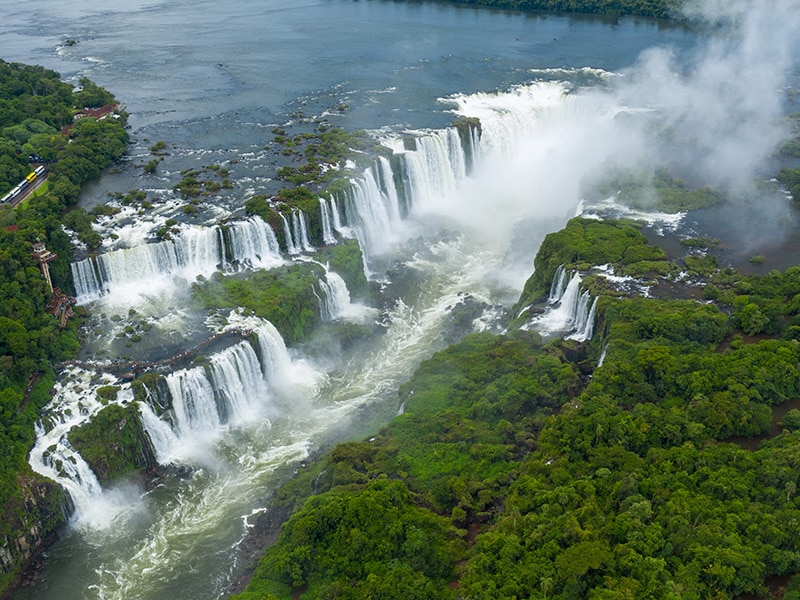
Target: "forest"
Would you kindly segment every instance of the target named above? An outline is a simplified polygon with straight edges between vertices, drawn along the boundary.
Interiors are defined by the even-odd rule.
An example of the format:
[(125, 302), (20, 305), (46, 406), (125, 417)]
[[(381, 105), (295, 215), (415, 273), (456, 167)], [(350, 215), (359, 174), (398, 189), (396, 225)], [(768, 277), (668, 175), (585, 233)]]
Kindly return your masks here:
[[(586, 344), (560, 339), (544, 343), (537, 334), (512, 327), (506, 335), (474, 334), (425, 361), (398, 393), (404, 411), (370, 440), (341, 444), (320, 462), (304, 469), (275, 496), (275, 509), (294, 511), (276, 544), (268, 549), (240, 600), (272, 598), (705, 598), (766, 597), (778, 587), (785, 588), (784, 598), (799, 597), (800, 545), (793, 533), (800, 522), (800, 498), (796, 495), (800, 468), (800, 352), (797, 324), (800, 319), (800, 267), (746, 278), (729, 268), (712, 272), (700, 287), (716, 289), (714, 302), (599, 293), (597, 334)], [(524, 304), (545, 301), (556, 265), (572, 269), (610, 263), (617, 269), (671, 261), (663, 250), (646, 242), (635, 223), (573, 219), (564, 230), (548, 235), (536, 258), (537, 270), (525, 290)], [(586, 280), (591, 289), (603, 290), (599, 275)], [(669, 281), (652, 268), (650, 282)]]
[[(474, 334), (425, 361), (397, 395), (404, 412), (368, 440), (345, 443), (301, 471), (276, 494), (275, 507), (294, 513), (257, 567), (249, 587), (236, 598), (730, 598), (783, 591), (783, 598), (800, 598), (800, 544), (792, 534), (800, 522), (797, 490), (800, 454), (800, 267), (757, 277), (718, 267), (712, 255), (676, 257), (647, 242), (637, 223), (575, 220), (545, 240), (514, 314), (543, 302), (556, 268), (587, 270), (601, 264), (657, 283), (684, 269), (704, 280), (697, 299), (643, 298), (615, 294), (601, 274), (586, 276), (585, 285), (598, 299), (598, 331), (591, 342), (549, 341), (521, 328), (530, 312), (520, 316), (504, 335)], [(64, 495), (54, 485), (43, 492), (24, 458), (34, 439), (33, 425), (56, 379), (51, 365), (77, 353), (79, 319), (63, 328), (43, 310), (50, 294), (29, 249), (39, 239), (59, 256), (50, 266), (55, 285), (71, 293), (69, 266), (73, 243), (61, 224), (81, 222), (88, 237), (87, 216), (75, 207), (81, 185), (122, 157), (128, 140), (124, 112), (116, 119), (72, 121), (76, 110), (115, 102), (111, 95), (84, 78), (76, 90), (50, 70), (0, 61), (0, 195), (31, 171), (29, 157), (37, 157), (51, 169), (45, 193), (16, 208), (0, 207), (1, 290), (0, 315), (0, 537), (7, 538), (28, 524), (32, 490), (50, 499), (38, 519), (50, 532), (63, 524)], [(248, 280), (220, 276), (195, 286), (195, 298), (207, 306), (242, 305), (293, 326), (290, 341), (306, 337), (317, 317), (280, 314), (266, 290), (285, 277), (301, 301), (311, 306), (305, 274), (290, 270)], [(515, 9), (671, 16), (675, 1), (478, 0), (460, 2)], [(94, 427), (74, 432), (73, 439), (99, 472), (120, 472), (143, 457), (90, 455), (104, 439), (104, 426), (120, 425), (120, 438), (140, 438), (133, 413), (113, 407)], [(330, 266), (357, 284), (361, 297), (369, 293), (357, 247), (343, 245)], [(671, 202), (721, 202), (711, 190), (688, 191), (665, 174), (659, 184)], [(338, 130), (304, 141), (318, 146), (304, 154), (312, 160), (338, 151)], [(317, 183), (322, 175), (315, 169), (282, 173), (289, 183)], [(288, 205), (317, 202), (299, 186), (277, 197)], [(798, 174), (787, 168), (777, 177), (790, 191), (798, 188)], [(256, 196), (247, 212), (281, 218)], [(0, 574), (0, 590), (15, 574)], [(311, 234), (320, 237), (320, 224), (312, 220)]]
[[(33, 243), (39, 240), (59, 256), (50, 266), (53, 284), (68, 293), (72, 290), (69, 262), (72, 256), (72, 241), (62, 228), (63, 214), (77, 203), (80, 186), (114, 163), (126, 150), (128, 139), (124, 114), (101, 120), (86, 118), (72, 122), (76, 110), (113, 103), (113, 96), (87, 79), (81, 80), (79, 89), (62, 82), (58, 73), (41, 67), (0, 61), (0, 194), (4, 194), (34, 169), (28, 162), (31, 156), (48, 167), (50, 176), (41, 187), (46, 193), (38, 194), (16, 207), (0, 205), (0, 516), (0, 539), (6, 538), (22, 527), (30, 528), (30, 494), (40, 482), (30, 469), (25, 457), (34, 440), (34, 424), (41, 408), (48, 401), (55, 378), (52, 365), (75, 355), (79, 347), (76, 320), (71, 321), (61, 330), (58, 321), (44, 310), (51, 294), (31, 252)], [(59, 504), (64, 502), (63, 492), (56, 489), (48, 494), (51, 530), (65, 521)], [(0, 590), (13, 574), (0, 574)]]

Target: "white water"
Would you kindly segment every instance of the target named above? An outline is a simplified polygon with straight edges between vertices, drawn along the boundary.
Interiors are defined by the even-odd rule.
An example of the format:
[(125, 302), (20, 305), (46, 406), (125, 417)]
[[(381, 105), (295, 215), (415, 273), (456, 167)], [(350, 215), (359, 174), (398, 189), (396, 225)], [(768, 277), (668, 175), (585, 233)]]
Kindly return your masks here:
[(283, 223), (284, 229), (285, 242), (287, 247), (286, 249), (287, 253), (291, 255), (295, 255), (300, 254), (301, 250), (298, 244), (296, 244), (293, 236), (293, 232), (289, 222), (285, 215), (281, 214), (281, 218)]
[(319, 200), (320, 204), (321, 218), (323, 229), (323, 240), (325, 244), (331, 245), (336, 243), (336, 239), (333, 232), (334, 222), (331, 213), (332, 212), (325, 198), (320, 197)]
[[(467, 152), (454, 156), (455, 131), (425, 133), (414, 150), (399, 149), (399, 141), (390, 143), (399, 152), (395, 161), (379, 160), (342, 195), (331, 201), (331, 223), (335, 231), (358, 238), (368, 259), (386, 254), (403, 261), (406, 269), (414, 273), (418, 288), (409, 298), (396, 304), (387, 315), (388, 330), (370, 347), (356, 350), (351, 363), (332, 356), (328, 373), (294, 355), (264, 327), (233, 314), (229, 324), (253, 327), (259, 339), (257, 349), (244, 342), (209, 357), (208, 364), (174, 372), (167, 377), (175, 412), (160, 420), (152, 410), (144, 409), (143, 420), (161, 461), (183, 463), (194, 469), (186, 480), (171, 479), (146, 496), (148, 518), (113, 530), (101, 527), (85, 527), (82, 540), (92, 548), (102, 548), (104, 553), (91, 579), (98, 598), (174, 597), (209, 596), (209, 589), (224, 589), (227, 569), (217, 567), (215, 579), (178, 577), (179, 573), (192, 573), (198, 555), (231, 568), (230, 549), (244, 533), (240, 515), (250, 513), (267, 490), (285, 477), (284, 464), (295, 464), (339, 428), (348, 429), (364, 407), (390, 415), (396, 413), (396, 389), (423, 359), (442, 346), (442, 331), (450, 311), (466, 293), (490, 305), (514, 303), (534, 256), (526, 249), (515, 262), (518, 223), (526, 222), (525, 236), (533, 246), (550, 229), (562, 226), (578, 202), (578, 195), (541, 193), (532, 180), (553, 169), (534, 162), (547, 158), (518, 139), (514, 145), (522, 155), (513, 160), (498, 151), (515, 153), (493, 136), (517, 134), (500, 124), (509, 120), (526, 124), (519, 132), (535, 133), (536, 143), (550, 148), (560, 138), (556, 127), (536, 129), (540, 116), (534, 93), (523, 117), (509, 114), (503, 93), (482, 99), (485, 107), (491, 107), (493, 97), (498, 109), (486, 112), (483, 139), (470, 152), (481, 159), (467, 175)], [(283, 219), (289, 254), (303, 252), (303, 220), (297, 215), (297, 226)], [(560, 85), (551, 83), (565, 123), (576, 117)], [(331, 304), (331, 313), (341, 312), (345, 303), (341, 296)], [(405, 181), (402, 195), (393, 182)], [(479, 319), (475, 329), (485, 328), (487, 323)], [(395, 163), (402, 172), (390, 172)], [(538, 93), (548, 87), (537, 83)]]
[(79, 304), (84, 304), (106, 295), (135, 298), (145, 290), (150, 295), (173, 288), (178, 284), (185, 286), (200, 276), (208, 277), (219, 269), (232, 270), (235, 264), (239, 268), (268, 268), (282, 263), (276, 238), (269, 225), (258, 217), (251, 217), (245, 220), (229, 222), (227, 236), (232, 256), (226, 256), (224, 232), (220, 227), (181, 226), (173, 239), (112, 251), (71, 264)]
[(364, 322), (368, 319), (376, 316), (378, 311), (364, 305), (352, 302), (345, 280), (337, 273), (325, 266), (326, 270), (325, 277), (319, 280), (322, 295), (320, 299), (323, 321), (345, 320), (355, 322)]
[(547, 336), (558, 334), (568, 334), (567, 338), (582, 341), (590, 340), (593, 335), (597, 298), (592, 299), (588, 291), (581, 289), (582, 276), (576, 271), (568, 281), (564, 268), (560, 266), (554, 275), (548, 302), (551, 306), (546, 309), (544, 313), (533, 318), (526, 327), (533, 328)]
[(292, 220), (293, 236), (295, 241), (295, 245), (302, 248), (303, 251), (308, 252), (313, 252), (314, 250), (308, 236), (306, 217), (303, 211), (295, 208), (292, 213)]
[(229, 241), (232, 253), (229, 264), (234, 261), (238, 262), (240, 266), (253, 269), (262, 268), (270, 268), (283, 263), (278, 242), (272, 228), (259, 217), (251, 217), (244, 220), (239, 220), (228, 223)]
[(160, 463), (189, 463), (207, 460), (212, 448), (229, 428), (242, 426), (254, 422), (268, 422), (270, 418), (287, 410), (286, 403), (296, 395), (297, 390), (313, 395), (315, 387), (324, 379), (323, 374), (304, 361), (292, 359), (279, 332), (268, 322), (253, 318), (242, 322), (254, 330), (259, 345), (256, 349), (247, 340), (208, 357), (208, 364), (174, 372), (166, 377), (172, 413), (166, 416), (172, 425), (169, 429), (163, 427), (164, 420), (153, 420), (152, 409), (145, 422)]
[[(30, 453), (29, 461), (35, 471), (58, 482), (69, 492), (75, 507), (73, 522), (83, 530), (104, 530), (112, 525), (116, 526), (143, 508), (137, 494), (123, 488), (104, 490), (97, 478), (83, 458), (73, 449), (68, 440), (70, 430), (89, 421), (104, 406), (97, 399), (96, 392), (99, 387), (116, 383), (115, 378), (107, 376), (95, 380), (92, 373), (73, 367), (57, 386), (53, 399), (48, 405), (43, 418), (36, 426), (36, 442)], [(123, 390), (118, 395), (117, 402), (131, 401), (130, 390)]]
[(379, 186), (376, 172), (380, 172), (385, 159), (381, 159), (377, 164), (363, 172), (362, 177), (353, 180), (352, 185), (336, 198), (343, 207), (346, 218), (338, 229), (341, 233), (357, 239), (367, 262), (375, 255), (383, 253), (395, 246), (405, 228), (401, 220), (397, 194), (391, 179), (387, 182), (394, 193), (388, 192)]
[(593, 336), (596, 313), (596, 308), (598, 297), (595, 297), (592, 301), (588, 291), (583, 293), (576, 311), (575, 319), (573, 324), (575, 332), (566, 337), (570, 339), (574, 339), (581, 342), (590, 340)]
[(557, 270), (552, 283), (548, 301), (550, 304), (554, 304), (560, 301), (564, 294), (567, 285), (566, 272), (563, 265), (560, 265)]
[(351, 303), (350, 299), (350, 295), (345, 282), (339, 275), (334, 272), (327, 270), (324, 279), (320, 279), (319, 283), (323, 296), (321, 300), (323, 321), (333, 321), (343, 316), (347, 311)]

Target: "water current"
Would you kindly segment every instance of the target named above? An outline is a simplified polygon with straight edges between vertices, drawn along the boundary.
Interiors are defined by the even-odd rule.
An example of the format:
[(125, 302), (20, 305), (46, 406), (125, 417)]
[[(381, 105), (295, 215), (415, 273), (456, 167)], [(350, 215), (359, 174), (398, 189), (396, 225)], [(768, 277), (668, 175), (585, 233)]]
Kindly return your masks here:
[[(259, 344), (241, 342), (211, 355), (209, 369), (182, 367), (166, 376), (176, 412), (169, 424), (144, 407), (144, 420), (161, 462), (189, 466), (187, 477), (165, 477), (148, 493), (132, 485), (101, 490), (77, 456), (74, 472), (59, 474), (47, 457), (54, 449), (68, 457), (61, 434), (100, 409), (93, 390), (114, 379), (76, 368), (63, 372), (31, 458), (33, 468), (64, 483), (77, 501), (71, 530), (49, 551), (39, 585), (16, 593), (15, 599), (212, 599), (224, 591), (236, 567), (234, 550), (247, 531), (247, 515), (263, 507), (266, 496), (312, 453), (337, 439), (364, 436), (399, 410), (395, 391), (419, 363), (445, 344), (442, 335), (449, 312), (468, 294), (494, 309), (475, 321), (475, 329), (495, 327), (496, 308), (507, 309), (516, 301), (544, 234), (560, 228), (581, 206), (580, 180), (635, 152), (650, 153), (637, 119), (655, 108), (610, 91), (649, 47), (666, 48), (676, 62), (696, 51), (697, 39), (685, 30), (646, 20), (527, 15), (438, 4), (328, 0), (211, 1), (28, 0), (3, 19), (0, 29), (4, 60), (43, 64), (73, 81), (85, 75), (112, 91), (129, 110), (133, 144), (121, 165), (89, 186), (80, 199), (86, 208), (108, 201), (108, 194), (142, 188), (161, 199), (150, 212), (125, 209), (99, 225), (108, 240), (99, 258), (78, 258), (72, 268), (79, 297), (90, 312), (82, 359), (162, 358), (186, 349), (228, 326), (256, 331)], [(259, 220), (239, 221), (225, 233), (233, 239), (226, 251), (218, 221), (240, 214), (247, 198), (275, 190), (276, 149), (269, 145), (274, 127), (292, 127), (302, 113), (348, 129), (364, 128), (394, 151), (404, 166), (406, 210), (400, 206), (399, 191), (386, 184), (389, 161), (353, 175), (353, 187), (333, 205), (321, 203), (327, 243), (348, 235), (361, 242), (370, 278), (389, 284), (388, 268), (412, 274), (413, 284), (383, 316), (387, 332), (369, 346), (344, 356), (307, 346), (287, 348), (272, 324), (236, 314), (210, 315), (189, 307), (189, 286), (196, 276), (274, 266), (309, 254), (302, 213), (285, 223), (292, 244), (280, 249)], [(234, 186), (187, 218), (172, 188), (184, 170), (214, 163), (229, 167)], [(377, 312), (353, 303), (341, 277), (332, 272), (319, 286), (326, 319), (375, 320)], [(481, 118), (482, 136), (465, 145), (449, 125), (457, 115)], [(154, 175), (144, 175), (141, 168), (155, 140), (165, 140), (169, 152)], [(181, 222), (173, 242), (156, 242), (153, 233), (173, 216)], [(148, 324), (140, 344), (124, 344), (125, 326)], [(568, 296), (583, 316), (592, 314), (589, 297)], [(591, 322), (571, 320), (578, 338), (591, 337)]]

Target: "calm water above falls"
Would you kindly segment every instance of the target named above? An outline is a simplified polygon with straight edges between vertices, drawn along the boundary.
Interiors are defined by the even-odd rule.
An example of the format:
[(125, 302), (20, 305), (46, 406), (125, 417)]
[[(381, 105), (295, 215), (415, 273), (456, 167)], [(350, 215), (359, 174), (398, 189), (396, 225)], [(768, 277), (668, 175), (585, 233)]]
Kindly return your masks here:
[[(374, 1), (154, 2), (28, 0), (0, 22), (3, 59), (43, 64), (74, 80), (85, 75), (111, 90), (129, 108), (133, 135), (132, 156), (118, 173), (106, 175), (83, 195), (86, 206), (106, 200), (106, 192), (142, 187), (168, 196), (179, 169), (236, 159), (232, 174), (238, 185), (185, 227), (194, 240), (220, 218), (238, 210), (249, 195), (268, 190), (273, 158), (263, 149), (274, 126), (284, 124), (294, 110), (315, 116), (344, 103), (348, 109), (328, 116), (338, 126), (374, 130), (395, 149), (401, 130), (437, 130), (419, 146), (435, 145), (455, 112), (483, 119), (480, 162), (468, 176), (453, 174), (452, 161), (414, 171), (419, 192), (408, 218), (400, 222), (391, 210), (381, 217), (382, 234), (369, 264), (380, 277), (382, 266), (399, 260), (419, 275), (414, 292), (390, 312), (388, 330), (371, 351), (344, 363), (287, 350), (269, 324), (242, 318), (241, 325), (259, 332), (259, 349), (237, 345), (211, 356), (211, 375), (187, 368), (168, 375), (171, 395), (191, 406), (172, 429), (148, 412), (145, 422), (162, 459), (191, 466), (192, 477), (166, 480), (147, 495), (135, 489), (87, 490), (72, 532), (50, 551), (40, 586), (19, 592), (15, 598), (215, 598), (224, 588), (234, 567), (232, 550), (244, 534), (243, 519), (308, 453), (370, 412), (385, 421), (397, 410), (395, 390), (420, 361), (442, 346), (441, 333), (449, 309), (464, 294), (507, 307), (515, 300), (541, 237), (573, 215), (580, 199), (579, 180), (618, 155), (652, 151), (638, 131), (614, 116), (652, 110), (654, 100), (637, 107), (633, 96), (602, 91), (648, 47), (669, 46), (677, 57), (693, 51), (694, 38), (682, 31), (628, 18), (616, 23), (583, 17), (531, 16), (451, 7)], [(153, 347), (208, 335), (214, 324), (186, 310), (185, 284), (206, 267), (157, 282), (158, 293), (141, 295), (124, 287), (139, 263), (119, 257), (153, 252), (142, 246), (170, 213), (167, 205), (160, 214), (103, 225), (119, 234), (118, 248), (109, 247), (104, 264), (126, 263), (116, 273), (129, 278), (104, 297), (86, 299), (92, 312), (127, 315), (130, 308), (153, 322)], [(91, 411), (91, 373), (75, 372), (62, 376), (52, 414), (65, 415), (79, 403)], [(158, 138), (169, 142), (171, 153), (157, 177), (144, 178), (135, 166)], [(86, 351), (114, 354), (113, 335), (98, 325)], [(226, 420), (215, 413), (209, 395), (236, 388), (245, 395), (227, 398)], [(374, 185), (365, 174), (351, 202), (369, 202)], [(360, 222), (365, 244), (379, 219), (374, 215)], [(435, 149), (427, 148), (418, 155), (432, 157)]]

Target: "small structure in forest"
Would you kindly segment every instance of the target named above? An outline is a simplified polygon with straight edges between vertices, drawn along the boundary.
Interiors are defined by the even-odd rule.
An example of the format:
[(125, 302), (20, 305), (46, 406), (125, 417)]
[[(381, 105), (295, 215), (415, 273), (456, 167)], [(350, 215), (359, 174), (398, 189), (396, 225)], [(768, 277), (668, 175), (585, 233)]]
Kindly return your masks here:
[(51, 293), (51, 297), (45, 309), (48, 314), (52, 314), (59, 321), (61, 329), (65, 327), (67, 322), (74, 314), (72, 307), (77, 303), (76, 298), (66, 295), (58, 288), (53, 287), (49, 270), (49, 263), (56, 259), (58, 255), (46, 249), (44, 243), (37, 239), (37, 242), (33, 244), (33, 250), (32, 255), (38, 261), (44, 277)]
[(50, 292), (54, 292), (49, 270), (49, 263), (57, 258), (57, 254), (54, 253), (47, 250), (44, 243), (37, 239), (37, 242), (33, 244), (33, 250), (32, 254), (39, 263), (41, 269), (49, 288)]
[(68, 319), (75, 315), (72, 308), (77, 302), (77, 299), (63, 293), (59, 288), (55, 288), (45, 310), (48, 314), (52, 314), (59, 322), (62, 329), (66, 326)]

